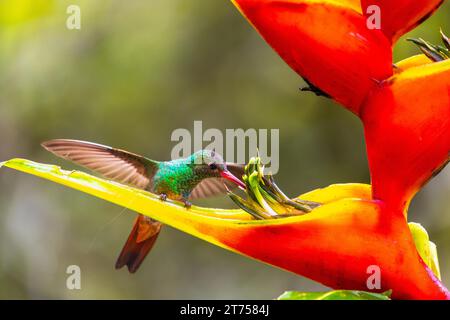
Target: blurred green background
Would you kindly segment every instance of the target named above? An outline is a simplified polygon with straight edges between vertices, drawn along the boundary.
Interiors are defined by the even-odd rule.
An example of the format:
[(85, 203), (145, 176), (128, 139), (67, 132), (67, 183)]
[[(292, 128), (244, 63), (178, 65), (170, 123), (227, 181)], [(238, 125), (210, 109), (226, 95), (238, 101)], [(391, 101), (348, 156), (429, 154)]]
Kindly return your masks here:
[[(169, 138), (175, 128), (192, 128), (194, 120), (203, 120), (204, 128), (280, 128), (280, 168), (277, 183), (291, 196), (337, 182), (369, 182), (362, 127), (355, 117), (331, 101), (297, 90), (305, 84), (261, 39), (229, 1), (181, 0), (122, 1), (116, 0), (75, 1), (55, 0), (0, 0), (0, 160), (22, 157), (45, 163), (57, 163), (68, 169), (77, 167), (54, 157), (40, 148), (40, 142), (53, 138), (70, 138), (87, 140), (119, 147), (157, 159), (167, 159), (174, 144)], [(114, 269), (115, 260), (130, 230), (135, 214), (103, 201), (49, 182), (6, 169), (0, 171), (0, 298), (100, 298), (172, 299), (177, 298), (226, 298), (272, 299), (288, 289), (306, 291), (326, 289), (317, 283), (234, 254), (167, 227), (161, 235), (155, 248), (136, 275)], [(422, 223), (438, 246), (444, 282), (450, 286), (450, 173), (448, 167), (415, 198), (410, 211), (410, 220)], [(440, 26), (450, 34), (450, 5), (448, 1), (434, 16), (410, 34), (438, 42)], [(80, 265), (82, 274), (82, 290), (66, 290), (66, 267), (73, 264)], [(71, 3), (81, 6), (81, 30), (68, 30), (66, 9)], [(397, 60), (419, 52), (402, 38), (396, 48)], [(207, 200), (208, 205), (224, 207), (233, 206), (228, 198)]]

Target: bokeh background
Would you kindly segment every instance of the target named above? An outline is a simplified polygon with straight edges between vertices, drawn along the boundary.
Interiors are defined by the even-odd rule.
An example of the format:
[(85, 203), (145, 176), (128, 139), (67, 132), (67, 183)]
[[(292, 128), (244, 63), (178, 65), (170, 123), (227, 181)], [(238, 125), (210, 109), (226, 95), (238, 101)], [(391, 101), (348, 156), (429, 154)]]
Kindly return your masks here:
[[(57, 163), (70, 170), (76, 166), (58, 159), (41, 149), (40, 142), (53, 138), (76, 138), (116, 146), (160, 160), (169, 158), (173, 144), (169, 138), (175, 128), (192, 129), (194, 120), (203, 120), (204, 128), (280, 128), (280, 169), (277, 179), (279, 185), (292, 196), (317, 188), (340, 182), (370, 182), (362, 128), (357, 118), (329, 100), (298, 91), (305, 84), (261, 39), (229, 1), (181, 0), (124, 1), (116, 0), (0, 0), (0, 160), (22, 157), (45, 163)], [(231, 253), (168, 227), (162, 233), (154, 250), (136, 275), (114, 269), (115, 260), (130, 230), (135, 213), (67, 188), (4, 168), (0, 170), (0, 299), (68, 298), (129, 299), (224, 298), (272, 299), (288, 289), (307, 291), (328, 289), (314, 282)], [(422, 223), (438, 246), (444, 282), (450, 286), (450, 173), (448, 167), (415, 198), (410, 211), (410, 220)], [(410, 34), (438, 42), (440, 26), (450, 34), (450, 5), (447, 0), (445, 5), (429, 20)], [(66, 267), (73, 264), (80, 265), (82, 274), (82, 289), (71, 291), (66, 288)], [(71, 3), (81, 6), (81, 30), (68, 30), (66, 9)], [(396, 60), (415, 54), (418, 50), (403, 38), (395, 49)], [(208, 200), (207, 205), (229, 207), (233, 204), (226, 198)]]

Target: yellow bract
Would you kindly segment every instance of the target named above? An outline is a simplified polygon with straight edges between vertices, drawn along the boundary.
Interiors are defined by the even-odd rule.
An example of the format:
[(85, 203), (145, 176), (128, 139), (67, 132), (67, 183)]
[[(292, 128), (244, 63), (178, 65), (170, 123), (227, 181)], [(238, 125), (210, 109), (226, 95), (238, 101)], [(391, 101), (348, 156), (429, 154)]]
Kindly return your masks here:
[[(302, 200), (320, 202), (322, 206), (305, 215), (266, 220), (253, 220), (250, 215), (241, 210), (206, 208), (196, 206), (186, 209), (182, 203), (169, 200), (162, 202), (158, 196), (152, 193), (93, 176), (79, 171), (66, 171), (57, 166), (38, 163), (23, 159), (13, 159), (2, 163), (0, 165), (40, 177), (86, 193), (127, 208), (160, 221), (173, 227), (214, 244), (232, 251), (236, 250), (225, 245), (213, 236), (201, 230), (217, 227), (224, 230), (243, 227), (295, 223), (312, 219), (327, 218), (332, 218), (337, 207), (349, 205), (341, 200), (371, 200), (371, 186), (364, 184), (335, 184), (322, 189), (317, 189), (300, 196)], [(414, 224), (409, 224), (415, 240), (418, 251), (427, 265), (439, 276), (439, 268), (437, 260), (436, 248), (428, 240), (428, 234)]]
[(397, 74), (411, 68), (427, 64), (429, 64), (434, 63), (427, 56), (423, 54), (419, 54), (419, 55), (412, 56), (397, 63), (396, 62), (396, 66), (395, 73)]

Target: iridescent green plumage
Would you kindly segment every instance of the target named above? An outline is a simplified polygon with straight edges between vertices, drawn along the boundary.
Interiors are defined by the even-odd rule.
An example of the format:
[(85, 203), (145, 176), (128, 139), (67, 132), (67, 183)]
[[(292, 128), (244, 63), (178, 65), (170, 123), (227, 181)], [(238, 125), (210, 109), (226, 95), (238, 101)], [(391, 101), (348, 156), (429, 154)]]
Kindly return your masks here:
[[(159, 194), (164, 193), (168, 195), (171, 198), (187, 199), (195, 187), (203, 180), (209, 178), (220, 178), (220, 169), (224, 167), (223, 159), (218, 155), (211, 151), (207, 150), (201, 150), (186, 158), (157, 163), (157, 167), (158, 169), (153, 177), (153, 186), (151, 191)], [(215, 170), (210, 169), (209, 164), (214, 164), (222, 167)]]

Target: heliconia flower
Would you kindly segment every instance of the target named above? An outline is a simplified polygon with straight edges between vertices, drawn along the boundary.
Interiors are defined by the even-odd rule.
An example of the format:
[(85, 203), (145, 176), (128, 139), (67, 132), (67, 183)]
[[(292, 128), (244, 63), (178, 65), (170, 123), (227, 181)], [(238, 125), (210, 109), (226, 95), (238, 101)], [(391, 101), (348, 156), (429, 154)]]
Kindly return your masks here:
[(379, 199), (402, 210), (406, 208), (411, 199), (420, 188), (424, 184), (448, 162), (450, 150), (450, 60), (431, 63), (422, 56), (418, 56), (399, 64), (401, 71), (385, 81), (370, 95), (362, 109), (361, 114), (365, 129), (367, 149), (371, 172), (374, 198)]
[(392, 75), (392, 53), (390, 40), (379, 30), (369, 30), (365, 18), (362, 13), (359, 1), (351, 0), (341, 1), (329, 0), (233, 0), (237, 7), (262, 36), (289, 65), (308, 82), (336, 100), (358, 115), (360, 105), (370, 91), (376, 84)]
[[(432, 48), (424, 51), (427, 56), (420, 55), (398, 64), (395, 73), (391, 77), (391, 46), (397, 38), (425, 19), (440, 5), (443, 1), (362, 1), (362, 11), (358, 10), (356, 1), (284, 0), (279, 1), (263, 0), (235, 0), (236, 5), (265, 39), (294, 70), (302, 76), (317, 89), (321, 90), (361, 117), (364, 124), (373, 186), (373, 193), (369, 202), (358, 202), (354, 212), (366, 213), (373, 212), (380, 229), (365, 230), (368, 235), (386, 232), (385, 237), (399, 244), (411, 233), (406, 230), (405, 217), (408, 205), (415, 193), (448, 162), (450, 147), (450, 61), (434, 62), (438, 58)], [(378, 5), (381, 21), (381, 30), (369, 30), (367, 26), (368, 5)], [(310, 274), (307, 268), (315, 262), (301, 260), (298, 273), (340, 289), (343, 283), (335, 283), (330, 279), (318, 278), (316, 274)], [(352, 265), (358, 265), (359, 256), (353, 252), (352, 244), (340, 238), (336, 242), (345, 246), (344, 252), (334, 247), (331, 251), (338, 252), (336, 259), (351, 256)], [(410, 281), (403, 289), (394, 289), (393, 297), (405, 297), (426, 298), (425, 291), (408, 297), (406, 288), (418, 288)], [(397, 255), (416, 254), (416, 250), (402, 245), (390, 251)], [(301, 228), (295, 232), (317, 236), (326, 223), (321, 222), (320, 226), (311, 224), (311, 234)], [(293, 252), (283, 252), (284, 256), (274, 263), (292, 271), (288, 256)], [(425, 279), (423, 272), (428, 269), (413, 263), (411, 258), (410, 263), (417, 266), (410, 276)], [(271, 227), (264, 237), (290, 233), (280, 227)], [(304, 249), (312, 245), (304, 238), (295, 240), (295, 244)], [(298, 219), (307, 219), (324, 210), (323, 206)], [(392, 281), (405, 280), (399, 273), (391, 272)], [(323, 237), (312, 242), (329, 244), (330, 240)], [(383, 272), (387, 271), (392, 262), (383, 261)], [(327, 272), (339, 272), (328, 263)], [(329, 232), (335, 235), (337, 230), (334, 224)], [(255, 255), (245, 244), (245, 253)], [(360, 226), (355, 221), (353, 226), (356, 233)], [(332, 253), (322, 256), (328, 262)], [(432, 295), (437, 292), (430, 287), (428, 293)], [(353, 279), (360, 283), (357, 275), (353, 274)], [(351, 287), (360, 288), (356, 282)], [(347, 207), (347, 214), (353, 210)], [(443, 40), (448, 45), (448, 37)], [(395, 287), (402, 287), (396, 282)], [(385, 248), (390, 245), (383, 243)], [(374, 250), (371, 243), (370, 250)]]
[(370, 9), (368, 12), (367, 8), (374, 5), (378, 6), (380, 15), (380, 25), (383, 32), (393, 43), (401, 36), (425, 20), (436, 10), (443, 4), (444, 0), (392, 0), (361, 0), (362, 10), (368, 16), (373, 13)]
[(193, 206), (189, 209), (174, 201), (162, 202), (158, 196), (148, 192), (105, 180), (77, 171), (65, 171), (56, 166), (40, 164), (20, 159), (14, 159), (1, 164), (5, 166), (31, 174), (71, 187), (125, 207), (158, 220), (180, 230), (224, 248), (253, 258), (310, 278), (336, 289), (369, 290), (368, 281), (373, 272), (379, 272), (382, 287), (372, 291), (379, 292), (392, 290), (392, 297), (398, 299), (450, 299), (450, 293), (421, 259), (405, 219), (401, 214), (386, 212), (393, 209), (382, 202), (371, 199), (371, 189), (369, 185), (354, 184), (333, 185), (323, 189), (315, 190), (301, 196), (302, 201), (308, 201), (322, 204), (306, 214), (297, 216), (266, 220), (253, 220), (250, 215), (241, 210), (208, 209)]

